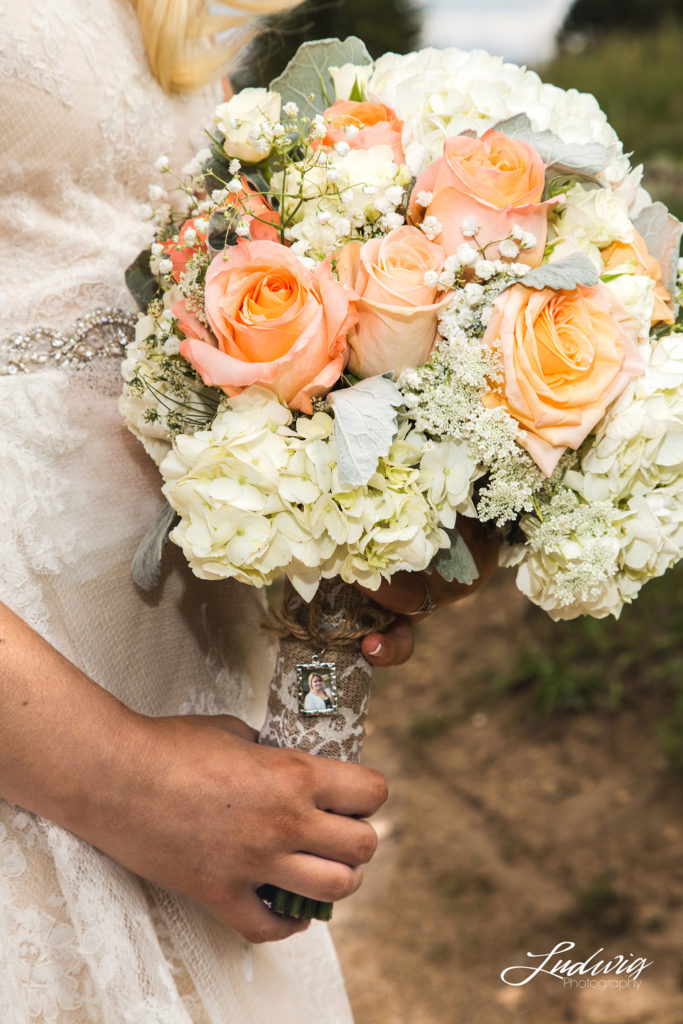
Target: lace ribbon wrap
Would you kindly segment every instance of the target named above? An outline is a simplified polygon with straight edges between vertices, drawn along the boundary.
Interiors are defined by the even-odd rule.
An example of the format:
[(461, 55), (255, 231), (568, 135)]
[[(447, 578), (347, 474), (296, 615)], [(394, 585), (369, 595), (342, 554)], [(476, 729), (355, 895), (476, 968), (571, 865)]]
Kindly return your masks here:
[[(338, 579), (323, 580), (309, 605), (286, 584), (282, 613), (271, 615), (270, 628), (280, 636), (275, 672), (271, 681), (266, 717), (257, 741), (270, 746), (296, 748), (306, 753), (356, 763), (360, 761), (365, 734), (365, 724), (369, 707), (372, 667), (361, 653), (361, 639), (372, 631), (384, 629), (393, 616), (377, 606), (359, 590)], [(271, 885), (264, 885), (257, 892), (274, 913), (293, 917), (331, 919), (333, 905), (306, 898)], [(316, 694), (311, 682), (317, 675), (319, 688)]]
[[(356, 588), (339, 579), (323, 580), (309, 605), (287, 584), (283, 603), (285, 612), (271, 617), (270, 628), (280, 636), (276, 666), (270, 688), (266, 717), (258, 742), (272, 746), (297, 748), (308, 753), (356, 763), (360, 760), (370, 697), (372, 666), (361, 654), (361, 639), (371, 631), (384, 629), (393, 616), (384, 612)], [(306, 675), (316, 674), (316, 670), (328, 676), (333, 673), (334, 707), (318, 712), (305, 710)]]

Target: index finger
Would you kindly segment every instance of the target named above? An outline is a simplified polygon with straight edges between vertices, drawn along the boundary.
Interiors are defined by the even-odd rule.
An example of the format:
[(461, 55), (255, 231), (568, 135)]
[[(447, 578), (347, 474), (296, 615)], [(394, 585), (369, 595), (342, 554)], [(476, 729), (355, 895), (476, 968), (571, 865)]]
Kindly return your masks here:
[(387, 799), (388, 793), (387, 783), (383, 775), (374, 769), (365, 766), (319, 757), (313, 796), (318, 809), (354, 817), (368, 817), (377, 811)]

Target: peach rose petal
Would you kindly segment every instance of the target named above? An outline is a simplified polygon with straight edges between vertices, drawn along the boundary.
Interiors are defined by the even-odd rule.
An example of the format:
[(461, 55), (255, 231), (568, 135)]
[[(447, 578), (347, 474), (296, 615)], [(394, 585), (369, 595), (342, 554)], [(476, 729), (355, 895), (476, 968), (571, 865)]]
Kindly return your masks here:
[[(379, 102), (339, 100), (324, 112), (327, 129), (326, 134), (318, 144), (330, 147), (341, 141), (345, 142), (353, 149), (369, 149), (377, 145), (390, 146), (394, 159), (400, 165), (405, 159), (402, 143), (402, 133), (403, 123), (398, 117), (393, 109)], [(357, 129), (356, 135), (348, 136), (344, 130), (346, 126), (352, 126)]]
[(454, 254), (462, 242), (472, 244), (472, 237), (463, 235), (461, 228), (462, 220), (473, 217), (479, 227), (476, 240), (486, 251), (486, 259), (497, 259), (501, 253), (496, 243), (510, 236), (513, 227), (517, 225), (534, 236), (537, 244), (520, 252), (517, 261), (536, 268), (542, 262), (547, 236), (547, 221), (550, 210), (561, 201), (562, 196), (552, 198), (541, 203), (501, 209), (493, 207), (472, 197), (464, 197), (453, 189), (445, 189), (437, 194), (429, 205), (428, 214), (436, 217), (443, 229), (433, 240), (442, 245), (447, 254)]
[(193, 338), (203, 341), (214, 347), (215, 345), (215, 340), (211, 334), (195, 315), (191, 313), (187, 310), (186, 300), (183, 299), (173, 305), (171, 309), (172, 315), (178, 320), (180, 329), (186, 337)]

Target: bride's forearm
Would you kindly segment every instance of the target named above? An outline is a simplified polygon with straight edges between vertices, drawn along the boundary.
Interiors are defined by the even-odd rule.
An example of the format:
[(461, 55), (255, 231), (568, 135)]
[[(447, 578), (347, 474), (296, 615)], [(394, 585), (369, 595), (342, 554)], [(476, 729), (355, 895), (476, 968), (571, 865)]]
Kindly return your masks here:
[(94, 804), (105, 794), (112, 806), (118, 800), (124, 765), (137, 716), (68, 661), (4, 605), (0, 606), (0, 796), (48, 818), (80, 834), (95, 812)]

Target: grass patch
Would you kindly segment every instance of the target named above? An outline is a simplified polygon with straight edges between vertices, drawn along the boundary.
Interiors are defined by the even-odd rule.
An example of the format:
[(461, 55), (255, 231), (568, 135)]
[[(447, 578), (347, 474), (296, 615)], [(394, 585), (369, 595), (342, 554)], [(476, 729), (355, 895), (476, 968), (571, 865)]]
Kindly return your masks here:
[(634, 904), (632, 899), (616, 890), (608, 878), (598, 877), (591, 881), (588, 886), (575, 894), (573, 906), (558, 918), (558, 924), (563, 927), (588, 928), (594, 933), (604, 935), (621, 935), (629, 930), (634, 920)]
[(562, 623), (553, 623), (543, 612), (530, 608), (527, 617), (527, 631), (512, 668), (493, 679), (494, 689), (500, 694), (528, 690), (536, 711), (545, 716), (560, 712), (580, 712), (590, 708), (617, 709), (631, 695), (656, 687), (676, 699), (671, 716), (660, 725), (660, 735), (671, 764), (683, 771), (683, 659), (680, 640), (683, 635), (683, 604), (680, 599), (683, 582), (683, 563), (663, 576), (647, 584), (636, 602), (624, 609), (619, 620), (582, 618)]

